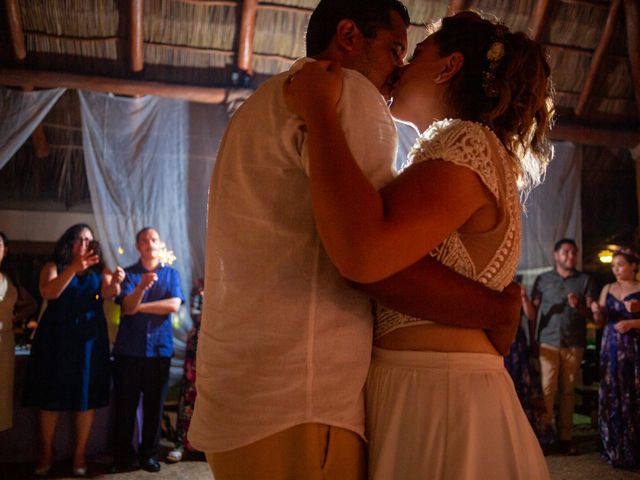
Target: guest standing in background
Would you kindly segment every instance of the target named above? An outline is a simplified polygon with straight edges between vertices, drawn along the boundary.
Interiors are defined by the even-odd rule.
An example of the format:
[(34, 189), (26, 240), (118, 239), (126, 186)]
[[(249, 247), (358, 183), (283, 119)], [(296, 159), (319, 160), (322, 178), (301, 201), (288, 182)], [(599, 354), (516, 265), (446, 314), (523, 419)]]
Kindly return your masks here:
[(586, 324), (592, 315), (590, 306), (594, 299), (594, 288), (591, 278), (586, 274), (576, 270), (578, 248), (574, 239), (564, 238), (557, 241), (554, 246), (554, 269), (538, 276), (534, 283), (530, 300), (526, 300), (536, 311), (538, 341), (543, 393), (549, 415), (553, 420), (555, 395), (559, 390), (559, 407), (556, 421), (560, 451), (568, 455), (576, 455), (572, 440), (574, 401), (574, 388), (584, 352), (586, 341)]
[(605, 285), (601, 293), (599, 302), (593, 302), (592, 309), (596, 323), (605, 325), (602, 340), (600, 356), (599, 429), (602, 442), (604, 458), (616, 468), (635, 468), (640, 466), (640, 283), (636, 279), (639, 261), (638, 254), (628, 249), (616, 250), (613, 256), (612, 270), (617, 281)]
[(140, 465), (145, 471), (158, 472), (161, 468), (156, 458), (159, 445), (163, 407), (168, 389), (170, 362), (173, 355), (173, 333), (171, 314), (177, 312), (184, 299), (178, 271), (160, 262), (160, 240), (158, 232), (154, 228), (145, 227), (136, 234), (136, 247), (140, 255), (139, 262), (126, 268), (126, 278), (116, 302), (121, 305), (122, 316), (113, 350), (114, 362), (113, 372), (115, 407), (115, 440), (113, 473), (135, 467), (134, 451), (132, 441), (136, 412), (141, 394), (143, 413), (142, 439), (137, 452)]
[(56, 244), (53, 256), (44, 266), (40, 275), (40, 293), (47, 302), (47, 306), (36, 330), (27, 369), (24, 403), (40, 409), (40, 451), (37, 465), (34, 473), (39, 476), (47, 476), (53, 461), (53, 442), (60, 411), (74, 411), (76, 439), (73, 461), (73, 474), (79, 476), (87, 474), (86, 449), (96, 408), (107, 406), (109, 402), (109, 349), (106, 322), (103, 311), (103, 299), (113, 298), (119, 293), (124, 271), (118, 267), (113, 273), (102, 267), (96, 246), (92, 244), (94, 237), (91, 228), (85, 224), (76, 224), (65, 231)]

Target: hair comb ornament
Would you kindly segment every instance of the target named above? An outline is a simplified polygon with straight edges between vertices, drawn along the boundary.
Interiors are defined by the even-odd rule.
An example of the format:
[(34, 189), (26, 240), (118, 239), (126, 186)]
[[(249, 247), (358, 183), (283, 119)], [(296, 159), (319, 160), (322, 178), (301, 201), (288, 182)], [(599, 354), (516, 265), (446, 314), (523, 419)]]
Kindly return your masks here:
[(487, 51), (486, 58), (488, 61), (488, 68), (482, 72), (483, 78), (483, 84), (482, 84), (485, 95), (490, 98), (494, 98), (499, 96), (499, 91), (496, 79), (496, 73), (505, 54), (504, 35), (508, 32), (508, 28), (502, 24), (498, 24), (489, 47)]

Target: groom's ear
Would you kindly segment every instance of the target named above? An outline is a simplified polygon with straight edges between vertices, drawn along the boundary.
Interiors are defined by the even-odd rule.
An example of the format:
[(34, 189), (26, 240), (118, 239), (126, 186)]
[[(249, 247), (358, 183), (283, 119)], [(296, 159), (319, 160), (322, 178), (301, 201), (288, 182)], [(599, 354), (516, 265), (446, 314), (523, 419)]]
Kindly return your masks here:
[(434, 81), (436, 84), (445, 83), (449, 81), (459, 72), (462, 67), (464, 63), (464, 57), (461, 52), (454, 52), (446, 57), (438, 74), (435, 78)]
[(357, 46), (359, 42), (362, 38), (362, 34), (356, 24), (351, 19), (342, 19), (336, 27), (336, 33), (335, 38), (339, 46), (343, 49), (349, 52), (353, 51)]

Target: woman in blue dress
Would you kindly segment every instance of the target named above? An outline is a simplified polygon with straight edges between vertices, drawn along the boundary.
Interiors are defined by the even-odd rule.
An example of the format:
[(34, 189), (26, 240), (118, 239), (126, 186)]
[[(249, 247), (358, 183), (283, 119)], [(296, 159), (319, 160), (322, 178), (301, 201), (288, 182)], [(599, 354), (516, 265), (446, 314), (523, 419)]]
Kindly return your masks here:
[(47, 476), (53, 460), (52, 451), (54, 435), (60, 411), (74, 411), (76, 439), (73, 461), (73, 472), (77, 477), (86, 474), (86, 447), (93, 421), (95, 409), (108, 405), (110, 384), (109, 365), (109, 351), (107, 327), (103, 311), (103, 299), (115, 297), (119, 292), (120, 284), (124, 278), (124, 271), (119, 267), (113, 273), (102, 267), (96, 246), (92, 245), (93, 235), (91, 228), (85, 224), (78, 224), (69, 228), (57, 242), (53, 256), (44, 266), (40, 275), (40, 293), (47, 302), (47, 306), (35, 333), (28, 365), (24, 401), (25, 405), (39, 408), (40, 426), (40, 452), (35, 474), (39, 476)]
[(615, 282), (605, 285), (601, 293), (599, 302), (592, 305), (595, 321), (601, 324), (605, 323), (601, 347), (600, 360), (599, 417), (599, 426), (604, 458), (616, 468), (632, 468), (640, 466), (640, 283), (636, 279), (639, 259), (637, 254), (628, 249), (616, 250), (613, 256), (612, 270), (616, 278)]

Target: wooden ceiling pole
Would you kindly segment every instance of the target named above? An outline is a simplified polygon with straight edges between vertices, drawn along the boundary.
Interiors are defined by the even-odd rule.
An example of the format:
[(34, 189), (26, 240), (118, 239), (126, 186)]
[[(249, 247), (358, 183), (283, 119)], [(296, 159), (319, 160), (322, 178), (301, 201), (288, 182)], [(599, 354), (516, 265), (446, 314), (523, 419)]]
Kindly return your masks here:
[[(640, 119), (640, 14), (639, 0), (624, 0), (624, 9), (626, 25), (628, 55), (629, 59), (637, 113)], [(634, 148), (630, 149), (632, 157), (635, 162), (636, 182), (636, 197), (639, 210), (640, 212), (640, 141)]]
[(244, 0), (242, 3), (241, 26), (240, 31), (237, 66), (239, 70), (245, 72), (249, 75), (253, 75), (253, 50), (255, 29), (258, 5), (258, 0)]
[(592, 58), (590, 69), (589, 73), (575, 109), (575, 114), (580, 117), (585, 109), (589, 97), (592, 91), (598, 72), (608, 46), (612, 37), (615, 28), (616, 18), (622, 2), (622, 0), (613, 0), (609, 12), (605, 25), (604, 31)]
[[(19, 61), (23, 61), (26, 57), (26, 49), (19, 5), (17, 0), (5, 0), (6, 15), (9, 26), (14, 58)], [(36, 158), (46, 158), (50, 152), (43, 125), (39, 124), (32, 133), (32, 139)], [(34, 87), (30, 85), (22, 85), (22, 90), (26, 92), (32, 92)]]
[(14, 57), (19, 61), (26, 59), (26, 49), (24, 35), (22, 27), (21, 17), (18, 0), (5, 0), (5, 7), (6, 15), (9, 27)]
[(638, 118), (640, 118), (640, 2), (637, 0), (624, 0), (624, 9), (626, 21), (627, 41), (628, 52), (635, 98), (636, 106), (638, 113)]
[[(40, 159), (48, 157), (50, 152), (49, 146), (44, 130), (42, 123), (40, 123), (33, 132), (31, 138), (33, 143), (35, 156)], [(34, 87), (30, 85), (22, 85), (22, 90), (26, 92), (30, 92), (34, 90)]]
[(450, 0), (447, 11), (447, 16), (453, 15), (458, 12), (469, 8), (470, 0)]
[(561, 122), (557, 122), (551, 130), (550, 135), (552, 140), (570, 141), (577, 144), (596, 146), (602, 146), (610, 148), (622, 148), (632, 150), (640, 145), (640, 131), (634, 130), (607, 129), (599, 127), (592, 127)]
[(144, 38), (143, 33), (143, 11), (144, 9), (143, 0), (130, 0), (130, 25), (131, 29), (130, 34), (130, 48), (131, 70), (134, 72), (139, 72), (143, 70), (144, 66), (144, 49), (143, 42)]
[(550, 9), (549, 8), (550, 4), (550, 0), (538, 0), (535, 7), (531, 20), (529, 24), (529, 29), (532, 39), (536, 41), (540, 41)]
[(48, 157), (50, 153), (49, 145), (45, 134), (44, 127), (42, 123), (40, 123), (33, 132), (31, 137), (33, 142), (35, 154), (36, 158), (42, 159)]
[(186, 100), (202, 103), (209, 103), (218, 104), (224, 102), (227, 89), (219, 88), (199, 87), (152, 82), (73, 74), (66, 73), (20, 69), (10, 69), (0, 67), (0, 85), (23, 87), (27, 85), (44, 88), (53, 88), (60, 87), (118, 94), (131, 96), (148, 95)]

